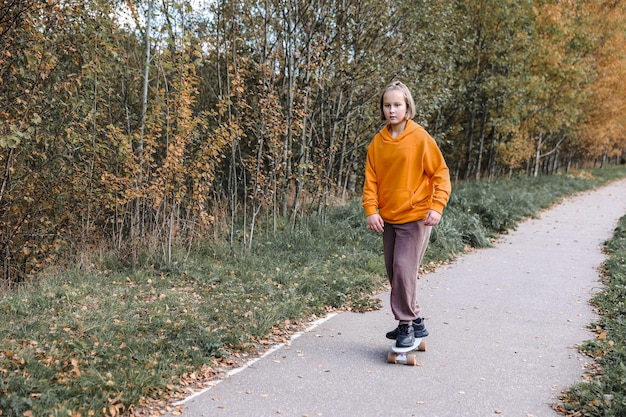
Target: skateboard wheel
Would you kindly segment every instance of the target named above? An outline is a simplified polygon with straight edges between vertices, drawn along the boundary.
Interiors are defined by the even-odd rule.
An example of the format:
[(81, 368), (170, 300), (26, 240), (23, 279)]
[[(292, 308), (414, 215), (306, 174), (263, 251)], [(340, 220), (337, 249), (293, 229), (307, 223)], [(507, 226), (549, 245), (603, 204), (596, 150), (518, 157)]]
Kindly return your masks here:
[(417, 366), (417, 355), (413, 354), (408, 354), (406, 357), (406, 364), (409, 365), (413, 366)]
[(387, 361), (389, 363), (396, 364), (397, 362), (397, 353), (393, 352), (388, 352)]
[(426, 341), (422, 341), (418, 346), (418, 351), (426, 351), (427, 349), (427, 345)]

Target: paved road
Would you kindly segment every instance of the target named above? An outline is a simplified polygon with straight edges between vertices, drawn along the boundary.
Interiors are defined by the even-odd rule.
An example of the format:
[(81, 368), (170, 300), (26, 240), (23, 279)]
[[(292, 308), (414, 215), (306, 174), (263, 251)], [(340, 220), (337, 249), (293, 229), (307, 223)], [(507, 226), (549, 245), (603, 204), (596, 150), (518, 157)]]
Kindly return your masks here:
[(576, 345), (594, 336), (585, 328), (596, 318), (587, 301), (599, 287), (599, 266), (603, 260), (601, 245), (612, 233), (618, 219), (626, 213), (626, 181), (622, 180), (600, 189), (578, 195), (543, 213), (540, 218), (526, 221), (515, 231), (503, 237), (496, 246), (464, 255), (454, 263), (420, 278), (421, 301), (429, 332), (428, 351), (419, 353), (420, 367), (386, 364), (389, 342), (383, 334), (395, 326), (388, 304), (388, 293), (381, 294), (383, 309), (365, 314), (343, 313), (321, 322), (298, 337), (205, 391), (184, 401), (184, 417), (234, 416), (241, 417), (291, 416), (362, 417), (475, 417), (498, 416), (535, 417), (558, 416), (551, 407), (563, 389), (579, 381), (588, 358), (579, 355)]

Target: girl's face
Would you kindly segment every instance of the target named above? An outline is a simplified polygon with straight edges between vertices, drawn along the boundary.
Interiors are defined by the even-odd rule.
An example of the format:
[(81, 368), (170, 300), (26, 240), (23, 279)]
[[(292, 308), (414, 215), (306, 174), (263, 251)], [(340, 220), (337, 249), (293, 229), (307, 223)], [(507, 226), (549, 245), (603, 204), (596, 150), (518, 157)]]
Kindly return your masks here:
[(385, 93), (383, 97), (383, 113), (388, 123), (394, 125), (404, 123), (406, 120), (407, 105), (404, 96), (402, 92), (398, 90), (390, 90)]

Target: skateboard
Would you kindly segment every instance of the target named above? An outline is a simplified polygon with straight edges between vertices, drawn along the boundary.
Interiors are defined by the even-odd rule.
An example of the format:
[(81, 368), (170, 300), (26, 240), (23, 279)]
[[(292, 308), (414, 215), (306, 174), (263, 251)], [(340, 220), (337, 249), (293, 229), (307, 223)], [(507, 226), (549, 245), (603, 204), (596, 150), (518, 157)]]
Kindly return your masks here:
[(387, 358), (387, 362), (395, 364), (400, 363), (408, 365), (415, 366), (418, 364), (417, 359), (417, 354), (409, 352), (416, 351), (427, 351), (427, 345), (425, 340), (424, 342), (421, 338), (417, 338), (412, 346), (404, 348), (399, 348), (395, 346), (395, 342), (391, 347), (391, 351), (388, 352)]

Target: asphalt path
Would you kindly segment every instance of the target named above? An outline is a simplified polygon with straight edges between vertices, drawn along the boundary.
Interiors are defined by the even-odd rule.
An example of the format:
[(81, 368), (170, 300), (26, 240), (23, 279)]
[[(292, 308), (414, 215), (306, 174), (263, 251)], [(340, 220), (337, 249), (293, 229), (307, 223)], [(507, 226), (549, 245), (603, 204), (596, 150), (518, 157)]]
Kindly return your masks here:
[(626, 213), (626, 179), (571, 197), (533, 219), (521, 223), (515, 231), (503, 236), (493, 247), (464, 254), (453, 263), (420, 277), (420, 300), (429, 334), (427, 351), (418, 353), (418, 366), (387, 364), (386, 359), (391, 342), (383, 336), (396, 325), (388, 305), (389, 293), (379, 294), (384, 306), (379, 311), (364, 313), (343, 313), (327, 317), (283, 345), (279, 345), (259, 359), (229, 373), (227, 377), (182, 402), (182, 415), (188, 417), (236, 416), (241, 417), (291, 416), (362, 417), (485, 417), (489, 416), (546, 417), (559, 415), (552, 407), (562, 390), (580, 381), (590, 359), (580, 354), (576, 347), (594, 336), (587, 328), (596, 318), (588, 300), (601, 288), (599, 268), (604, 259), (602, 244), (611, 236), (619, 218)]

